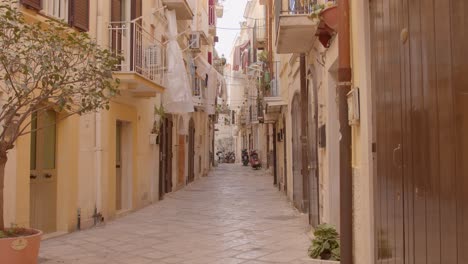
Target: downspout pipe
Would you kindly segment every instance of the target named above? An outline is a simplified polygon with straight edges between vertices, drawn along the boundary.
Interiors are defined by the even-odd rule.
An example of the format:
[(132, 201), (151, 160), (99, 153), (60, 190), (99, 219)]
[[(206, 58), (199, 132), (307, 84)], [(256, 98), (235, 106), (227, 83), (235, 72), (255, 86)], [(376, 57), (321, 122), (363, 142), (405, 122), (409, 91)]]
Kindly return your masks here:
[[(95, 113), (95, 170), (96, 188), (95, 221), (96, 221), (98, 213), (102, 213), (102, 114), (100, 110)], [(102, 12), (103, 8), (103, 1), (96, 1), (96, 15), (97, 20), (96, 23), (96, 41), (98, 45), (103, 45), (102, 40), (102, 35), (105, 33), (101, 31), (104, 27), (103, 22)]]
[(303, 180), (303, 186), (302, 209), (303, 213), (309, 213), (309, 219), (310, 221), (309, 202), (309, 174), (310, 164), (308, 155), (309, 151), (308, 128), (309, 101), (308, 100), (307, 78), (306, 73), (306, 56), (303, 52), (300, 55), (300, 85), (301, 107), (301, 138), (298, 140), (301, 144), (302, 160), (302, 165), (301, 172)]
[(339, 143), (340, 155), (340, 256), (342, 264), (353, 264), (353, 234), (352, 213), (353, 209), (352, 178), (352, 155), (351, 128), (348, 122), (348, 115), (347, 96), (351, 89), (352, 74), (351, 69), (350, 44), (350, 27), (349, 0), (340, 0), (338, 4), (338, 46), (339, 52), (338, 60), (339, 64), (338, 73), (338, 84), (337, 91), (338, 111), (340, 139)]

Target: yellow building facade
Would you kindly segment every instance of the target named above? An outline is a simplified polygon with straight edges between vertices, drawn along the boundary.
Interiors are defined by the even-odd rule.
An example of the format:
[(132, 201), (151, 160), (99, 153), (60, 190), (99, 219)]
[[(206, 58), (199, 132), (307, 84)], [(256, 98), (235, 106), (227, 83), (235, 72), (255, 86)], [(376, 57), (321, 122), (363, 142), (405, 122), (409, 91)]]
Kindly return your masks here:
[[(5, 195), (5, 224), (35, 227), (51, 234), (70, 232), (80, 228), (88, 228), (139, 209), (163, 198), (162, 192), (176, 191), (189, 183), (187, 179), (191, 167), (195, 179), (206, 175), (211, 167), (213, 128), (211, 117), (200, 109), (193, 113), (179, 114), (167, 113), (174, 124), (168, 133), (172, 134), (171, 148), (172, 185), (170, 189), (161, 189), (161, 156), (160, 127), (163, 122), (154, 109), (164, 104), (163, 93), (172, 87), (165, 78), (167, 58), (166, 47), (168, 38), (166, 12), (174, 9), (179, 23), (187, 25), (178, 37), (182, 52), (188, 57), (197, 56), (189, 49), (191, 33), (206, 29), (208, 39), (202, 47), (203, 56), (208, 60), (208, 52), (213, 52), (215, 32), (209, 31), (208, 14), (210, 7), (208, 1), (133, 1), (129, 0), (107, 1), (83, 1), (88, 20), (87, 29), (90, 36), (100, 45), (122, 54), (124, 58), (114, 73), (114, 77), (120, 79), (120, 95), (112, 99), (109, 110), (78, 116), (73, 116), (57, 122), (53, 129), (37, 135), (25, 135), (18, 140), (15, 148), (10, 152), (6, 170)], [(58, 11), (48, 7), (53, 4), (53, 0), (38, 5), (24, 0), (19, 4), (27, 21), (32, 23), (44, 21), (52, 17), (66, 20), (70, 15), (67, 8)], [(50, 117), (38, 122), (50, 122), (60, 119), (60, 113), (51, 113)], [(191, 79), (188, 65), (184, 73)], [(191, 138), (188, 132), (191, 124), (193, 133)], [(190, 139), (194, 148), (187, 148)], [(192, 81), (188, 89), (192, 92)]]

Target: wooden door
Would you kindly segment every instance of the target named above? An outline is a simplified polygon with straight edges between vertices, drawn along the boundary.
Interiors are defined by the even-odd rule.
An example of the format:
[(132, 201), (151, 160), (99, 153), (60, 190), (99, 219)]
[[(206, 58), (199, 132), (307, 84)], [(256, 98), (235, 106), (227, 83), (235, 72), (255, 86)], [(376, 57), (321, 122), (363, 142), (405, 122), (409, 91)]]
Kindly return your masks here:
[(293, 98), (292, 103), (291, 115), (292, 121), (292, 150), (293, 184), (293, 202), (295, 207), (299, 210), (303, 212), (305, 211), (303, 207), (303, 198), (304, 194), (303, 185), (302, 164), (302, 155), (301, 132), (301, 102), (300, 97), (297, 93)]
[(195, 162), (195, 125), (193, 119), (191, 119), (189, 123), (189, 132), (188, 145), (189, 143), (188, 150), (188, 182), (193, 182), (195, 177), (195, 166), (194, 168)]
[(115, 192), (116, 194), (116, 209), (117, 211), (122, 210), (122, 177), (122, 122), (117, 120), (116, 125), (116, 157), (115, 155), (116, 172), (115, 176), (116, 188)]
[(160, 151), (159, 156), (160, 154), (159, 165), (159, 198), (161, 201), (164, 197), (165, 192), (166, 194), (165, 188), (165, 184), (166, 164), (167, 164), (166, 159), (166, 152), (167, 138), (166, 131), (167, 129), (165, 120), (163, 119), (161, 123), (160, 130), (159, 147)]
[(30, 183), (30, 226), (48, 233), (56, 231), (57, 203), (57, 183), (56, 158), (56, 114), (53, 110), (48, 110), (32, 116), (32, 122), (31, 126), (32, 130), (31, 136)]
[(287, 195), (288, 182), (287, 177), (288, 179), (288, 175), (287, 151), (287, 135), (286, 122), (286, 118), (287, 117), (283, 116), (283, 158), (284, 166), (283, 171), (284, 171), (283, 175), (284, 183), (284, 190)]
[(457, 263), (468, 263), (468, 192), (468, 136), (468, 63), (466, 59), (468, 49), (467, 18), (468, 6), (464, 0), (437, 0), (433, 1), (411, 0), (395, 1), (375, 0), (370, 3), (372, 44), (373, 84), (375, 103), (376, 152), (377, 167), (375, 191), (376, 251), (377, 263)]
[(186, 149), (186, 136), (184, 135), (179, 135), (178, 138), (178, 175), (177, 186), (182, 185), (186, 183), (185, 178), (185, 173)]
[(277, 123), (273, 124), (273, 145), (272, 164), (273, 165), (274, 185), (280, 186), (278, 179), (277, 162), (277, 133)]
[(165, 134), (166, 132), (165, 139), (166, 137), (165, 152), (166, 161), (165, 168), (165, 177), (164, 175), (165, 183), (165, 192), (168, 193), (172, 191), (172, 171), (173, 149), (173, 139), (172, 141), (173, 124), (172, 117), (169, 117), (165, 119), (166, 125), (166, 129)]

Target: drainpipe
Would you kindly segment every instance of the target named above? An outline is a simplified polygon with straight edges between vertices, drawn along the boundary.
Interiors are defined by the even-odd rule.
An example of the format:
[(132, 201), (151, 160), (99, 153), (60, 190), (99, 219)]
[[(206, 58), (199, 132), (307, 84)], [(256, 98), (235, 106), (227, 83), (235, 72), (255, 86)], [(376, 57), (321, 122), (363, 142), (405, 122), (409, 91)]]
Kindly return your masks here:
[(308, 141), (308, 133), (307, 129), (308, 123), (308, 95), (306, 77), (306, 61), (305, 54), (301, 52), (300, 57), (300, 84), (301, 106), (301, 139), (300, 137), (302, 156), (302, 167), (303, 189), (303, 197), (302, 208), (303, 212), (309, 212), (309, 164), (308, 154), (309, 150)]
[[(96, 201), (95, 216), (102, 211), (102, 149), (102, 115), (101, 111), (97, 111), (95, 115), (95, 160), (96, 164), (95, 166), (96, 188)], [(104, 34), (103, 30), (103, 19), (102, 15), (103, 5), (103, 1), (96, 1), (96, 10), (97, 14), (96, 29), (96, 41), (98, 45), (102, 45), (102, 35)]]
[(348, 122), (348, 116), (347, 95), (351, 88), (351, 83), (352, 77), (350, 57), (350, 28), (349, 5), (349, 0), (340, 0), (338, 4), (338, 34), (339, 62), (337, 96), (339, 117), (340, 133), (341, 138), (339, 142), (340, 156), (340, 246), (341, 264), (353, 264), (353, 239), (352, 235), (353, 231), (352, 217), (353, 207), (352, 198), (353, 200), (352, 187), (352, 161), (351, 128)]

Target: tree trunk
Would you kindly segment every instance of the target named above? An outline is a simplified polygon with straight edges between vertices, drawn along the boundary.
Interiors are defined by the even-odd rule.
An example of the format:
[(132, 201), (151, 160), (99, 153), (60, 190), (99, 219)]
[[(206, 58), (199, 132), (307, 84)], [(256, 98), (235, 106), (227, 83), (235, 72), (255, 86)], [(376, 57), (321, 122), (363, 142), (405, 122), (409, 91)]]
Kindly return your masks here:
[(5, 229), (4, 220), (4, 189), (5, 173), (5, 169), (7, 161), (7, 153), (5, 152), (0, 152), (0, 230), (4, 230)]

